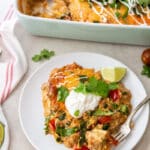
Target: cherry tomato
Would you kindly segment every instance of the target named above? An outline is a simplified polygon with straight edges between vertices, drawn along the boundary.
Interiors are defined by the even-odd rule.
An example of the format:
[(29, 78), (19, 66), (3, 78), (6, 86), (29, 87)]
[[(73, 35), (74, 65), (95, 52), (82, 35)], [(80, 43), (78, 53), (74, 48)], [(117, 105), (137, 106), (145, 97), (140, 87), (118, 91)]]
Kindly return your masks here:
[(88, 147), (87, 147), (83, 145), (81, 148), (74, 148), (74, 150), (89, 150)]
[(121, 94), (120, 90), (116, 89), (115, 90), (111, 90), (109, 93), (109, 97), (113, 99), (115, 101), (120, 98), (121, 98)]
[(150, 65), (150, 48), (145, 50), (144, 50), (141, 56), (141, 59), (145, 65)]
[(53, 119), (49, 121), (49, 126), (52, 131), (55, 131), (56, 128), (55, 123), (55, 119)]
[(111, 121), (111, 116), (102, 116), (98, 118), (98, 122), (101, 124), (110, 123)]

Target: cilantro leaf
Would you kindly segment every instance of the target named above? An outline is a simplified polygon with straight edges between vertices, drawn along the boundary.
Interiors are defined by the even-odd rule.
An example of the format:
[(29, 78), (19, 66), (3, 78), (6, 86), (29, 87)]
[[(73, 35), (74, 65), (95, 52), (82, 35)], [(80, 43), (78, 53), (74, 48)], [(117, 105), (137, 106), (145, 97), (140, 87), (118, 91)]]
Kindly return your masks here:
[(81, 83), (73, 90), (76, 92), (80, 92), (85, 94), (86, 93), (87, 93), (86, 89), (86, 85), (82, 83)]
[(88, 82), (86, 87), (87, 91), (87, 92), (102, 96), (103, 97), (107, 97), (109, 90), (108, 84), (104, 81), (100, 80), (98, 80), (94, 77), (92, 77), (88, 80), (90, 81)]
[(74, 113), (75, 116), (78, 117), (80, 113), (80, 110), (76, 110)]
[(76, 92), (80, 92), (85, 94), (86, 93), (91, 93), (97, 95), (99, 95), (103, 97), (107, 97), (109, 92), (109, 86), (105, 81), (99, 80), (94, 77), (90, 77), (92, 78), (89, 78), (88, 82), (84, 83), (80, 83), (76, 89), (75, 90)]
[(113, 82), (109, 84), (109, 90), (114, 90), (118, 88), (118, 84), (114, 82)]
[(40, 54), (42, 58), (48, 59), (53, 56), (55, 55), (54, 51), (50, 51), (46, 49), (43, 49)]
[(109, 116), (115, 113), (112, 112), (110, 111), (104, 111), (100, 109), (97, 109), (94, 113), (95, 116)]
[(129, 113), (129, 109), (128, 109), (127, 105), (123, 104), (120, 106), (120, 112), (121, 112), (126, 115)]
[(58, 88), (57, 99), (58, 101), (63, 102), (64, 102), (66, 98), (69, 94), (69, 91), (66, 87), (62, 86)]
[(34, 55), (32, 58), (32, 61), (37, 62), (38, 62), (43, 58), (41, 56), (37, 54), (38, 55)]
[(76, 127), (70, 128), (67, 129), (63, 127), (57, 126), (56, 129), (56, 133), (61, 136), (66, 137), (64, 136), (69, 136), (77, 132), (78, 130)]
[(36, 54), (32, 57), (32, 61), (37, 62), (38, 62), (44, 59), (49, 59), (56, 54), (55, 53), (54, 51), (50, 51), (46, 49), (42, 49), (44, 50), (41, 50), (40, 54)]

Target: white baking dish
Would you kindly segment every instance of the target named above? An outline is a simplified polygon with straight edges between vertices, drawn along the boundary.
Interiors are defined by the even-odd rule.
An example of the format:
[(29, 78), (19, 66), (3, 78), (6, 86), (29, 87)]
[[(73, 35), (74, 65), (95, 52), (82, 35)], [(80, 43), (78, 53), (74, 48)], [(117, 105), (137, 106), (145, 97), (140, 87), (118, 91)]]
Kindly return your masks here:
[(150, 26), (144, 26), (126, 25), (102, 24), (86, 23), (73, 21), (69, 21), (54, 19), (50, 19), (31, 16), (26, 15), (20, 12), (18, 8), (18, 0), (16, 0), (16, 9), (18, 17), (23, 26), (32, 34), (35, 35), (45, 36), (62, 38), (73, 39), (84, 40), (101, 42), (122, 43), (128, 44), (145, 45), (150, 45)]

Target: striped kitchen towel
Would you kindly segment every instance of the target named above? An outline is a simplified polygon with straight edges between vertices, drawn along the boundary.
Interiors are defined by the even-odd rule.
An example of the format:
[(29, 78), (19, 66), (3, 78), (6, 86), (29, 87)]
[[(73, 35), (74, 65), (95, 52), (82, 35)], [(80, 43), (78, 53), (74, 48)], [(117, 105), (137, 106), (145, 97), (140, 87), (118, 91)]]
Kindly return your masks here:
[(27, 62), (22, 48), (13, 32), (14, 30), (15, 22), (17, 21), (6, 21), (2, 23), (0, 27), (0, 64), (0, 104), (2, 104), (7, 98), (11, 92), (21, 79), (27, 70)]

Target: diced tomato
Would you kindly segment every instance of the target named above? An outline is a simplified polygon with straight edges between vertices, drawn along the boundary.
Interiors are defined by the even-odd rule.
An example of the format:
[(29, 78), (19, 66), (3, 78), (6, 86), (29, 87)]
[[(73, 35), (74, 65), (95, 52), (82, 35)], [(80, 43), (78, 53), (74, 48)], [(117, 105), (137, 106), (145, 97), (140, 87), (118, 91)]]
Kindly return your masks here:
[(111, 116), (102, 116), (98, 118), (98, 123), (103, 124), (112, 122), (111, 121)]
[(55, 119), (53, 119), (49, 121), (49, 126), (52, 131), (55, 131), (56, 128), (55, 123)]
[(109, 140), (110, 144), (112, 144), (116, 146), (120, 143), (112, 136), (109, 136)]
[(120, 90), (116, 89), (115, 90), (111, 90), (109, 93), (109, 97), (113, 99), (115, 101), (121, 98), (121, 94)]
[(74, 150), (89, 150), (88, 147), (87, 147), (83, 145), (81, 148), (74, 148)]

